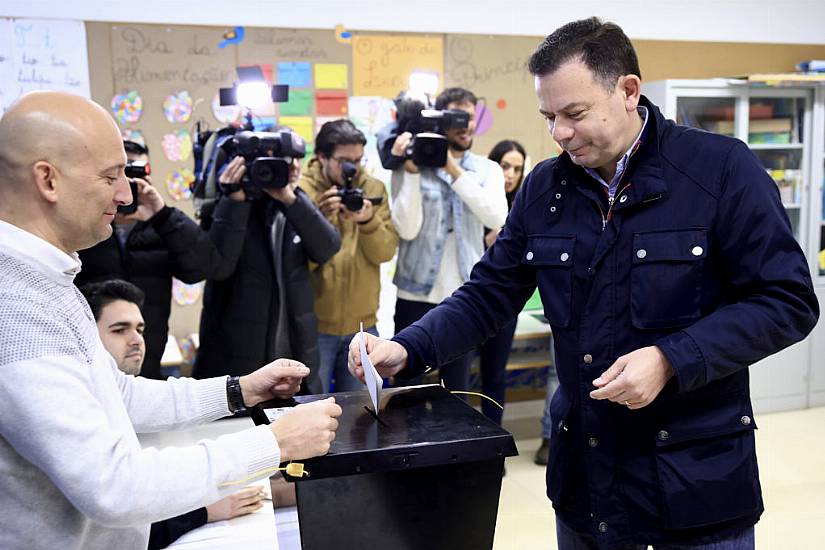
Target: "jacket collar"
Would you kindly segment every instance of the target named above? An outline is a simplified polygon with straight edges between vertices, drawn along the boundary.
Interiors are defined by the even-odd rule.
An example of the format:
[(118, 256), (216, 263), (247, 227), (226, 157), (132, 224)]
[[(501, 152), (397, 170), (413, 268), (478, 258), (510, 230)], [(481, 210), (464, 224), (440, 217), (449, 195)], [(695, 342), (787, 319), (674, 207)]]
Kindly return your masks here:
[[(614, 207), (615, 211), (657, 199), (668, 192), (669, 187), (664, 178), (660, 153), (660, 147), (667, 122), (657, 107), (644, 96), (640, 96), (640, 104), (648, 109), (648, 120), (641, 138), (641, 143), (636, 151), (630, 158), (623, 178), (619, 186), (620, 190), (630, 183), (622, 195), (628, 199), (620, 198)], [(557, 165), (561, 177), (570, 180), (574, 185), (584, 187), (586, 182), (593, 179), (582, 168), (574, 164), (565, 150), (560, 156)]]

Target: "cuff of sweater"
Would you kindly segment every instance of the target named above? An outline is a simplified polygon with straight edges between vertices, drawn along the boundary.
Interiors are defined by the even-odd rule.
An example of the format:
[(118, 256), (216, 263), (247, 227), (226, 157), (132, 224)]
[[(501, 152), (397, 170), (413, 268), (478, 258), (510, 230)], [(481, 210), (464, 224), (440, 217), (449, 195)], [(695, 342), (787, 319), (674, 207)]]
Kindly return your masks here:
[(222, 437), (230, 440), (232, 448), (236, 449), (245, 460), (247, 481), (251, 482), (257, 479), (268, 478), (275, 474), (275, 470), (280, 464), (280, 449), (277, 441), (269, 425), (262, 425)]
[(230, 414), (227, 392), (227, 376), (211, 378), (198, 381), (197, 392), (197, 399), (200, 406), (201, 414), (201, 418), (205, 420), (212, 420), (226, 416)]
[(359, 231), (365, 235), (374, 233), (377, 231), (381, 224), (380, 220), (376, 214), (374, 209), (372, 217), (367, 221), (358, 223)]

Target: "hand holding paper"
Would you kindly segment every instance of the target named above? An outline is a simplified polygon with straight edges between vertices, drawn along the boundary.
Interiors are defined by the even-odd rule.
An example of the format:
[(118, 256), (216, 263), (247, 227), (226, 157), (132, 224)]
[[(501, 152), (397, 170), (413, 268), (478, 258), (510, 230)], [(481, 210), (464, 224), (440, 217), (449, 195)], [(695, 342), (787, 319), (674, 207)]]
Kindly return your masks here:
[(348, 367), (351, 374), (363, 382), (365, 381), (365, 376), (361, 351), (360, 342), (363, 337), (366, 353), (371, 363), (381, 377), (388, 378), (395, 375), (406, 366), (407, 358), (407, 353), (403, 346), (396, 342), (380, 338), (371, 334), (361, 332), (353, 338), (350, 344), (348, 358)]
[(365, 381), (373, 406), (373, 410), (377, 415), (379, 411), (378, 405), (383, 384), (382, 379), (371, 362), (367, 353), (366, 344), (364, 338), (365, 334), (363, 330), (363, 323), (361, 323), (359, 338), (359, 348), (361, 359), (361, 363), (365, 377)]

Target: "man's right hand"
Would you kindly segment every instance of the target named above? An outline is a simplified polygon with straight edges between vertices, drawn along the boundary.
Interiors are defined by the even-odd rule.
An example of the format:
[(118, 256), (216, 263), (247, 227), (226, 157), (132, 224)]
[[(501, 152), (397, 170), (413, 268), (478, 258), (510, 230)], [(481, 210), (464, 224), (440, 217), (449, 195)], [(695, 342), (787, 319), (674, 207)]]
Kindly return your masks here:
[(343, 207), (342, 201), (340, 196), (338, 196), (338, 186), (333, 185), (320, 196), (318, 206), (320, 211), (326, 218), (334, 221)]
[[(408, 357), (406, 349), (400, 344), (394, 341), (383, 339), (368, 333), (364, 333), (366, 350), (370, 360), (382, 378), (389, 378), (405, 368)], [(351, 374), (355, 377), (364, 382), (364, 371), (361, 361), (360, 342), (360, 333), (356, 333), (349, 346), (348, 361), (348, 367)]]
[(281, 450), (280, 458), (282, 462), (309, 458), (326, 454), (329, 450), (331, 442), (335, 439), (335, 432), (338, 426), (336, 418), (342, 414), (342, 408), (335, 403), (334, 396), (324, 400), (296, 406), (294, 410), (287, 413), (275, 420), (270, 426)]
[[(246, 170), (245, 159), (240, 156), (236, 156), (226, 167), (221, 173), (219, 179), (219, 184), (235, 184), (240, 182)], [(244, 201), (246, 197), (244, 190), (240, 189), (227, 195), (231, 199), (240, 202)]]
[[(404, 132), (397, 137), (391, 150), (391, 154), (398, 157), (406, 157), (407, 150), (412, 140), (412, 134), (409, 132)], [(404, 163), (405, 170), (410, 173), (418, 173), (419, 169), (412, 160), (406, 160)]]

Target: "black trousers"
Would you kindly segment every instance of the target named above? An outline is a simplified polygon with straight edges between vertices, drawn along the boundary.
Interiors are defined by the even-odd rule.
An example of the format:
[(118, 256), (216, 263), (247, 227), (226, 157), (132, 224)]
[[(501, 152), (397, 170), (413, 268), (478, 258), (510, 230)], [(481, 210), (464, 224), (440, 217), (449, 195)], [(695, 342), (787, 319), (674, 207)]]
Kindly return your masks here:
[[(469, 376), (473, 354), (469, 353), (447, 364), (441, 366), (439, 370), (439, 376), (444, 385), (448, 390), (459, 391), (467, 391), (469, 387)], [(419, 319), (436, 306), (436, 304), (398, 299), (396, 305), (394, 320), (395, 324), (395, 333), (399, 332)], [(422, 383), (423, 375), (410, 379), (396, 379), (395, 386), (403, 386), (416, 385)], [(467, 395), (458, 395), (466, 400)]]

